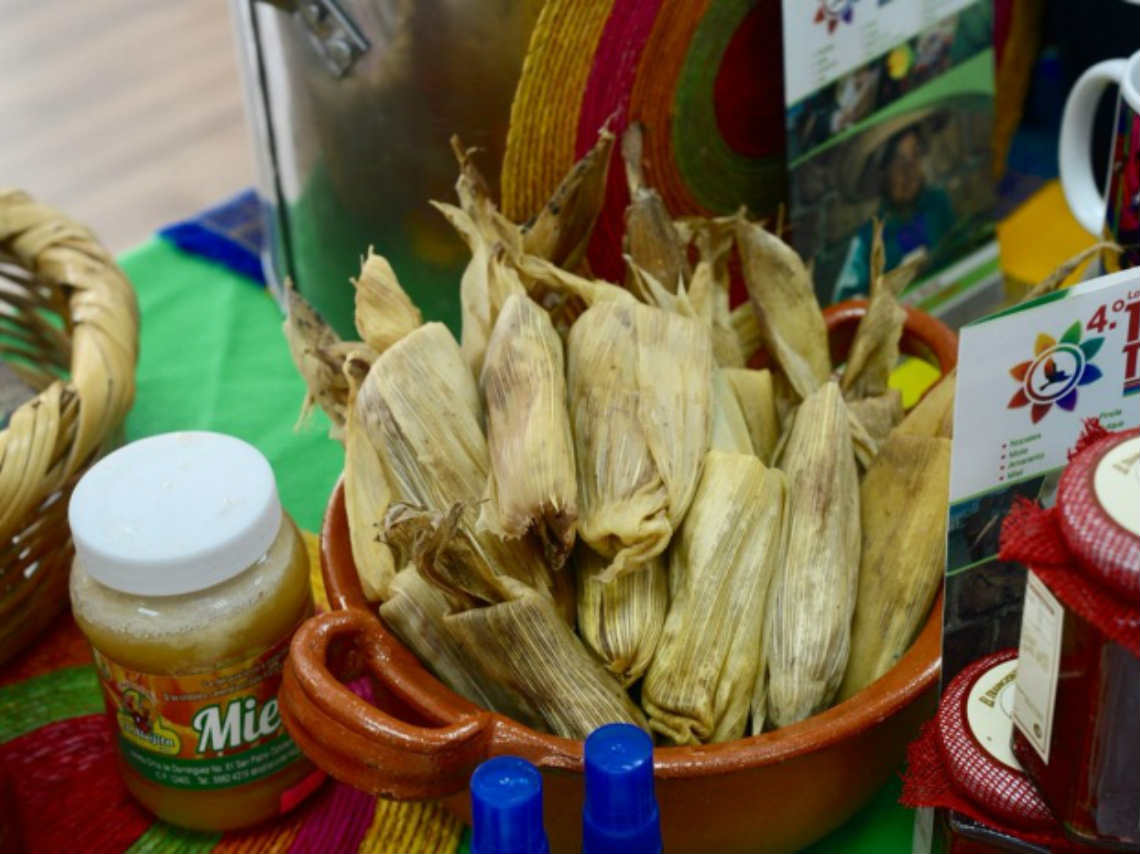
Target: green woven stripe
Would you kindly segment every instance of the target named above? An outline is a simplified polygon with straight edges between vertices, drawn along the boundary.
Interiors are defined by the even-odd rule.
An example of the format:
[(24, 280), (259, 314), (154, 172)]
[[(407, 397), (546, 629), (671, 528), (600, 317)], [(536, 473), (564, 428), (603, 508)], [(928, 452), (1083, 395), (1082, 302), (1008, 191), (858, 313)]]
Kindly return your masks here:
[(674, 97), (674, 119), (671, 126), (671, 138), (676, 164), (689, 191), (700, 204), (715, 212), (730, 213), (743, 204), (761, 212), (773, 209), (783, 196), (785, 163), (783, 157), (752, 158), (733, 152), (721, 135), (716, 119), (715, 83), (724, 53), (737, 29), (753, 7), (755, 0), (720, 0), (709, 6), (697, 27), (683, 62)]
[(104, 708), (96, 672), (91, 664), (58, 670), (0, 688), (0, 742), (5, 742), (44, 725), (63, 719), (102, 712)]
[(162, 822), (156, 822), (127, 849), (126, 854), (208, 854), (220, 840), (222, 834), (194, 831), (178, 828)]

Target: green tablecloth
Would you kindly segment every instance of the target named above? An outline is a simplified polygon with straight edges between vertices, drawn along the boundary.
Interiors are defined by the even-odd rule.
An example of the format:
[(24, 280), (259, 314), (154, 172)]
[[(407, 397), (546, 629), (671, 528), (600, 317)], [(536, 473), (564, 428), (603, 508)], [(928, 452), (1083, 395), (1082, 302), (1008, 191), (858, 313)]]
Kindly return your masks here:
[[(344, 462), (341, 447), (327, 437), (328, 421), (320, 412), (299, 429), (294, 429), (304, 387), (291, 362), (281, 330), (281, 312), (264, 289), (214, 263), (182, 253), (156, 238), (121, 257), (120, 261), (137, 289), (142, 315), (141, 351), (136, 402), (127, 422), (128, 440), (172, 430), (207, 429), (233, 434), (257, 446), (273, 464), (284, 506), (302, 528), (317, 530), (325, 502)], [(884, 786), (869, 806), (843, 827), (807, 850), (819, 852), (911, 852), (912, 812), (898, 805), (899, 783), (897, 777)]]

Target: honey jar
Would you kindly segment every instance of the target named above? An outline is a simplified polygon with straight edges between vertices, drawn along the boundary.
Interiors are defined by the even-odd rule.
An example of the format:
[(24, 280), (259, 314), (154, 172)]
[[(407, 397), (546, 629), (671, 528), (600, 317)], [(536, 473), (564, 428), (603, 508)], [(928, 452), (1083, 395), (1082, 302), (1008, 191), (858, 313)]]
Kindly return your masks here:
[(307, 553), (298, 529), (282, 508), (269, 462), (255, 448), (236, 438), (209, 432), (178, 432), (143, 439), (115, 451), (93, 466), (76, 485), (68, 510), (75, 549), (70, 588), (74, 617), (91, 643), (126, 785), (135, 798), (161, 819), (189, 828), (216, 831), (251, 825), (289, 810), (324, 779), (300, 752), (282, 726), (276, 696), (293, 629), (312, 612)]
[(939, 848), (953, 854), (992, 852), (1047, 852), (1041, 838), (1056, 830), (1056, 821), (1010, 750), (1012, 700), (1018, 662), (1015, 650), (1005, 650), (973, 663), (952, 679), (943, 696), (935, 720), (935, 737), (949, 783), (960, 799), (964, 809), (939, 809), (934, 819), (941, 824), (940, 833), (944, 841)]
[(1140, 431), (1130, 430), (1089, 441), (1072, 457), (1059, 482), (1056, 508), (1049, 512), (1026, 509), (1007, 520), (1003, 536), (1003, 556), (1023, 561), (1029, 568), (1019, 654), (1024, 664), (1018, 671), (1012, 750), (1074, 842), (1102, 849), (1140, 851), (1140, 724), (1136, 718), (1140, 695)]

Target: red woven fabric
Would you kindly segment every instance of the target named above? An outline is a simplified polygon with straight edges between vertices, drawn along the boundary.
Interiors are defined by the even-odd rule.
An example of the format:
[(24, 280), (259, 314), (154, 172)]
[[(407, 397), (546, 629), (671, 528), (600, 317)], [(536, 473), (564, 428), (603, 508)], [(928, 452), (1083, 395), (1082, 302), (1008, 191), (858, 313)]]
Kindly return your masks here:
[[(153, 819), (134, 803), (127, 792), (117, 769), (110, 727), (104, 715), (90, 715), (59, 721), (29, 732), (0, 746), (0, 757), (12, 781), (25, 851), (31, 852), (108, 852), (125, 850), (152, 824)], [(99, 804), (95, 812), (80, 807), (91, 804)]]
[(999, 559), (1027, 564), (1065, 607), (1096, 627), (1108, 638), (1129, 650), (1133, 656), (1140, 657), (1140, 600), (1135, 596), (1112, 589), (1090, 578), (1091, 564), (1100, 568), (1096, 570), (1118, 580), (1118, 587), (1126, 587), (1125, 578), (1140, 576), (1140, 545), (1123, 537), (1105, 537), (1099, 526), (1090, 532), (1087, 521), (1095, 510), (1089, 506), (1091, 489), (1077, 488), (1088, 481), (1092, 468), (1107, 446), (1140, 433), (1138, 429), (1109, 435), (1094, 419), (1089, 421), (1059, 485), (1057, 507), (1047, 510), (1025, 499), (1018, 500), (1004, 521), (1001, 532)]

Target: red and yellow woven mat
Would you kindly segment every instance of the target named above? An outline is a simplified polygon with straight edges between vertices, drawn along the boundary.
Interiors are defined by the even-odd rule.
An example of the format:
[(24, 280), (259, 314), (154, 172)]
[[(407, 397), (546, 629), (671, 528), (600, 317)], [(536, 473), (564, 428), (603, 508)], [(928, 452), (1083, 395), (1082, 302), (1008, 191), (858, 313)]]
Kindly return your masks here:
[[(251, 829), (221, 834), (186, 831), (156, 820), (129, 797), (116, 769), (111, 730), (103, 711), (103, 701), (87, 643), (68, 612), (32, 647), (0, 671), (0, 761), (11, 785), (12, 804), (0, 805), (0, 822), (9, 814), (15, 819), (25, 852), (167, 852), (171, 854), (257, 854), (273, 852), (454, 852), (460, 844), (462, 824), (435, 803), (400, 803), (383, 801), (331, 779), (292, 814)], [(318, 607), (328, 607), (318, 571), (311, 576)], [(307, 534), (313, 568), (318, 566), (315, 538)]]

